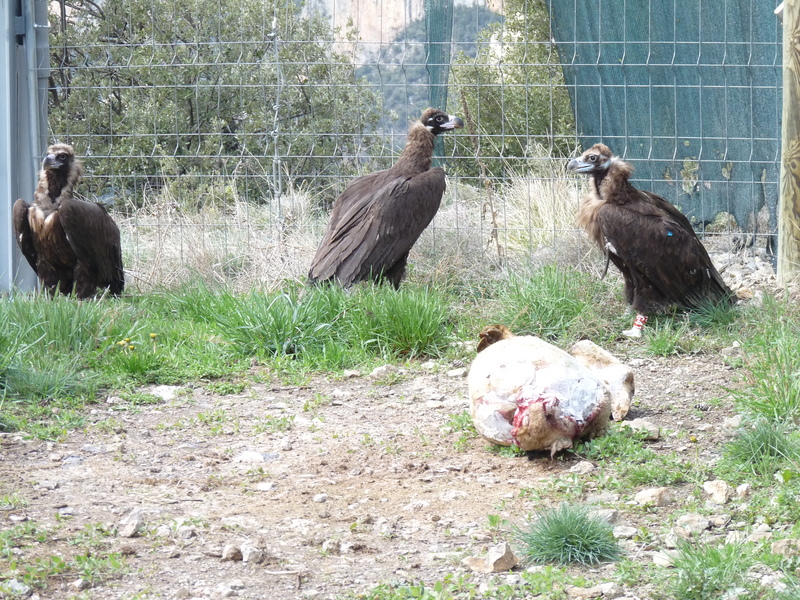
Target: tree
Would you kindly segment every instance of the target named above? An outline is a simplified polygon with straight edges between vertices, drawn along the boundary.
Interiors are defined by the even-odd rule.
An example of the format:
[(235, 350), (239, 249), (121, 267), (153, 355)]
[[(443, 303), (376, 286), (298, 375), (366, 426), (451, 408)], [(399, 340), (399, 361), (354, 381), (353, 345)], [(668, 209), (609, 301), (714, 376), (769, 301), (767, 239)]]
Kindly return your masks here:
[(138, 199), (145, 188), (157, 188), (180, 177), (194, 198), (210, 185), (210, 174), (236, 175), (247, 197), (261, 202), (279, 189), (284, 175), (321, 187), (330, 186), (329, 177), (354, 172), (378, 117), (375, 95), (364, 80), (356, 77), (351, 59), (332, 47), (333, 32), (323, 16), (303, 16), (301, 3), (272, 0), (217, 0), (209, 3), (192, 0), (60, 0), (61, 11), (51, 15), (52, 82), (50, 100), (50, 128), (77, 146), (78, 152), (93, 158), (87, 164), (91, 189), (96, 195), (112, 188), (128, 192)]
[[(483, 31), (475, 58), (462, 53), (455, 60), (451, 70), (451, 99), (467, 122), (468, 136), (458, 137), (459, 144), (471, 144), (455, 151), (456, 156), (478, 156), (487, 171), (484, 175), (498, 177), (525, 170), (527, 156), (540, 156), (543, 148), (551, 155), (567, 155), (572, 152), (574, 144), (574, 119), (556, 48), (550, 40), (549, 17), (544, 0), (506, 0), (504, 5), (506, 17), (503, 23), (491, 24)], [(477, 174), (479, 168), (474, 161), (461, 160), (455, 163), (464, 174)]]

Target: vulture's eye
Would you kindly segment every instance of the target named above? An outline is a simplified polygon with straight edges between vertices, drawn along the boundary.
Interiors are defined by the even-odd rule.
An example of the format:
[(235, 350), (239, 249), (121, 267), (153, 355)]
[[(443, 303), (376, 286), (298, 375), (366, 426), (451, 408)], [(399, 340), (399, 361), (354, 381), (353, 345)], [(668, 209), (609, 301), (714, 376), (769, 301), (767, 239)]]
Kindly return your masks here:
[(596, 156), (598, 155), (590, 155), (589, 157), (589, 161), (592, 162), (596, 162), (598, 157)]
[(64, 153), (59, 153), (57, 156), (58, 159), (63, 160), (66, 158), (66, 154)]

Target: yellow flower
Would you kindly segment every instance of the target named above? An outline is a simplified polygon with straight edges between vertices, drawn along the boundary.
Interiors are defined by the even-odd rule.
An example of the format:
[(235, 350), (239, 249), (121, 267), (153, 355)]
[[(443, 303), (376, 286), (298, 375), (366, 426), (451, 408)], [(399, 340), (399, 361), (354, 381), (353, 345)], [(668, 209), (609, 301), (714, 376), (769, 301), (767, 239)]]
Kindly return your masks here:
[(155, 333), (151, 333), (149, 334), (151, 339), (155, 339), (157, 336), (157, 334)]
[(133, 344), (132, 344), (128, 346), (129, 350), (134, 350), (135, 348)]

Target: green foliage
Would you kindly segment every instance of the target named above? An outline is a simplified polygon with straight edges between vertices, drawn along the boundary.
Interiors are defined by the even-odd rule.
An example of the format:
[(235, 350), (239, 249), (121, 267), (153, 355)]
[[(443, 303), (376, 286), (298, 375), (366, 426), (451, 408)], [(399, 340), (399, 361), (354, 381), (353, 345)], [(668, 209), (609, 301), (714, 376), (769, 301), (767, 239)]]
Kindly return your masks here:
[(677, 556), (673, 560), (675, 575), (671, 580), (672, 597), (676, 600), (706, 600), (725, 597), (726, 593), (733, 593), (734, 589), (742, 587), (746, 583), (745, 576), (747, 571), (754, 563), (753, 554), (750, 548), (746, 548), (742, 545), (728, 544), (718, 547), (679, 540)]
[(729, 389), (740, 411), (751, 417), (762, 418), (774, 423), (797, 425), (800, 421), (800, 340), (800, 324), (794, 307), (768, 301), (758, 321), (751, 337), (743, 345), (745, 356), (745, 375), (743, 385)]
[(356, 600), (459, 600), (469, 598), (490, 598), (494, 600), (517, 600), (521, 598), (536, 598), (540, 600), (562, 600), (566, 597), (562, 589), (564, 585), (583, 585), (583, 578), (568, 575), (564, 569), (548, 566), (538, 573), (521, 573), (522, 582), (518, 584), (490, 584), (487, 590), (480, 590), (470, 577), (463, 575), (457, 577), (451, 574), (429, 585), (424, 583), (399, 584), (391, 583), (382, 583), (366, 593), (350, 594), (342, 598)]
[(691, 351), (691, 343), (689, 335), (689, 329), (686, 324), (678, 323), (672, 318), (656, 319), (647, 326), (645, 336), (645, 342), (649, 354), (663, 357), (675, 355)]
[(579, 505), (562, 503), (558, 508), (542, 510), (535, 520), (515, 528), (515, 539), (521, 554), (527, 562), (540, 564), (553, 563), (563, 565), (575, 564), (592, 565), (602, 562), (618, 560), (620, 554), (620, 550), (612, 532), (612, 527), (605, 519), (588, 515), (587, 509)]
[(770, 480), (777, 471), (791, 467), (797, 470), (800, 466), (800, 434), (786, 426), (761, 419), (752, 424), (746, 424), (737, 431), (735, 438), (726, 444), (723, 453), (725, 467), (737, 473), (746, 473)]
[(587, 335), (604, 320), (598, 313), (596, 297), (602, 294), (602, 289), (595, 278), (571, 268), (564, 269), (549, 264), (526, 277), (512, 275), (507, 284), (498, 291), (499, 306), (496, 319), (507, 326), (517, 335), (528, 334), (552, 340), (575, 337), (577, 332)]
[[(496, 177), (527, 171), (527, 157), (539, 155), (540, 150), (534, 148), (546, 148), (550, 154), (568, 156), (574, 149), (574, 119), (560, 64), (558, 53), (551, 41), (547, 8), (545, 0), (507, 0), (504, 4), (505, 22), (490, 24), (481, 35), (478, 51), (474, 57), (464, 53), (456, 57), (451, 68), (451, 102), (456, 105), (465, 119), (467, 130), (471, 135), (456, 138), (455, 156), (469, 156), (469, 160), (454, 160), (453, 165), (464, 174)], [(479, 166), (485, 166), (486, 172), (480, 173)], [(479, 157), (477, 164), (474, 158), (476, 151)]]
[(396, 291), (387, 286), (366, 285), (359, 288), (354, 297), (355, 303), (347, 317), (349, 337), (371, 349), (374, 354), (386, 359), (397, 358), (415, 358), (425, 356), (440, 356), (445, 350), (452, 337), (452, 325), (450, 321), (450, 300), (434, 288), (420, 288), (404, 287)]
[(698, 479), (702, 475), (701, 467), (680, 455), (658, 453), (644, 445), (644, 433), (632, 431), (628, 426), (611, 428), (606, 435), (578, 444), (575, 451), (589, 460), (597, 461), (606, 466), (614, 467), (618, 473), (614, 484), (627, 488), (646, 485), (657, 486), (675, 485)]
[[(417, 118), (428, 102), (427, 90), (429, 81), (426, 59), (428, 52), (426, 22), (424, 17), (412, 21), (396, 35), (390, 43), (381, 45), (380, 49), (369, 54), (363, 64), (357, 71), (357, 75), (364, 77), (380, 90), (383, 97), (383, 113), (388, 116), (381, 122), (384, 129), (405, 133), (409, 121)], [(476, 57), (480, 45), (487, 45), (489, 41), (479, 34), (489, 24), (502, 22), (502, 16), (478, 5), (460, 6), (453, 6), (452, 47), (463, 59)]]
[[(65, 29), (57, 11), (51, 12), (52, 90), (50, 98), (50, 126), (60, 137), (72, 140), (80, 154), (93, 155), (86, 183), (92, 193), (128, 194), (138, 203), (144, 190), (164, 188), (185, 209), (197, 209), (208, 203), (228, 204), (237, 194), (257, 202), (270, 199), (274, 191), (272, 155), (297, 157), (279, 168), (291, 178), (310, 178), (325, 186), (328, 175), (356, 171), (357, 164), (330, 160), (330, 156), (357, 156), (377, 118), (375, 95), (364, 80), (355, 76), (352, 58), (329, 48), (333, 33), (327, 19), (317, 13), (308, 16), (302, 2), (277, 3), (272, 0), (220, 0), (216, 2), (132, 0), (108, 0), (101, 3), (78, 3), (66, 12)], [(206, 176), (213, 172), (241, 175), (234, 188), (220, 187)]]

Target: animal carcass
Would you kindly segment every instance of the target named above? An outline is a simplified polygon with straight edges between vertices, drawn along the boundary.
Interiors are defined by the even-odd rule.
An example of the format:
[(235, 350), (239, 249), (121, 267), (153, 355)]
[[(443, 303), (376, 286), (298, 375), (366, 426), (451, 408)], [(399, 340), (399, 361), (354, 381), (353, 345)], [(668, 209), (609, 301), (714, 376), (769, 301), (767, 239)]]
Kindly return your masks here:
[(612, 412), (615, 420), (622, 420), (627, 413), (634, 391), (632, 370), (601, 348), (589, 341), (578, 342), (568, 353), (534, 336), (514, 336), (503, 327), (499, 326), (507, 332), (480, 352), (472, 363), (468, 376), (468, 383), (472, 417), (477, 431), (491, 442), (502, 445), (515, 445), (524, 450), (550, 450), (552, 456), (563, 449), (572, 447), (575, 440), (595, 437), (606, 432)]

